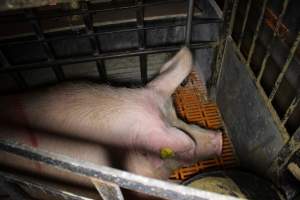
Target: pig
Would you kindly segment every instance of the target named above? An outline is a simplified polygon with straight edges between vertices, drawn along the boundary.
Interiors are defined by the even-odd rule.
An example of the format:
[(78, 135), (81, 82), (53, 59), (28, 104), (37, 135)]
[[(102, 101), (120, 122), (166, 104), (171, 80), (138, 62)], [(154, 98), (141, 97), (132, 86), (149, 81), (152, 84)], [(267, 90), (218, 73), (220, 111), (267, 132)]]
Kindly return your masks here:
[[(119, 153), (119, 161), (123, 163), (119, 167), (131, 172), (150, 177), (166, 179), (174, 169), (182, 165), (221, 154), (222, 148), (222, 135), (220, 131), (204, 129), (196, 125), (186, 123), (177, 117), (171, 98), (172, 94), (192, 70), (193, 62), (191, 52), (187, 47), (183, 47), (177, 54), (161, 67), (159, 74), (144, 87), (138, 88), (113, 87), (108, 85), (82, 82), (68, 82), (26, 93), (4, 96), (0, 97), (0, 117), (1, 139), (11, 139), (40, 149), (62, 154), (81, 160), (89, 161), (101, 165), (113, 165), (110, 156)], [(17, 156), (13, 159), (8, 153), (0, 153), (0, 164), (8, 166), (13, 166), (17, 168), (62, 179), (66, 178), (78, 182), (79, 179), (70, 174), (58, 172), (46, 166), (22, 159)]]

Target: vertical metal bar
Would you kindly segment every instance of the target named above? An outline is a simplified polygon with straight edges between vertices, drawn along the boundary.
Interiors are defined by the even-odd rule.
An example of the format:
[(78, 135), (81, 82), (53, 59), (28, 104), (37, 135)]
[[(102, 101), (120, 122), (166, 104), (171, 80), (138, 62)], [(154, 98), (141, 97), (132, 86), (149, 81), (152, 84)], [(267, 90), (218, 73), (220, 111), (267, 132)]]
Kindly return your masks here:
[[(138, 6), (138, 10), (137, 8), (136, 13), (137, 27), (139, 28), (143, 28), (144, 26), (144, 13), (143, 0), (137, 0), (136, 2)], [(140, 64), (141, 80), (143, 84), (146, 84), (148, 80), (147, 67), (147, 56), (145, 55), (141, 55), (140, 57), (139, 55)], [(139, 48), (140, 49), (145, 49), (146, 47), (145, 31), (141, 29), (139, 30), (138, 30)]]
[(299, 105), (300, 99), (300, 92), (298, 92), (297, 96), (293, 99), (291, 103), (285, 113), (284, 116), (281, 121), (283, 126), (284, 125), (285, 125), (291, 115), (294, 111), (297, 106)]
[(227, 41), (228, 36), (231, 35), (233, 28), (236, 13), (239, 1), (240, 0), (225, 0), (223, 14), (224, 23), (221, 29), (221, 33), (219, 45), (218, 49), (214, 66), (213, 72), (209, 86), (210, 90), (216, 88), (222, 68), (223, 58), (224, 58), (225, 48)]
[(275, 82), (274, 87), (273, 87), (271, 92), (269, 96), (269, 101), (270, 103), (273, 99), (283, 79), (285, 74), (289, 67), (294, 57), (296, 51), (299, 45), (300, 39), (300, 31), (299, 31), (297, 36), (289, 52), (289, 54), (283, 67), (280, 73)]
[(252, 56), (254, 52), (256, 41), (258, 37), (258, 34), (260, 30), (262, 22), (263, 21), (266, 8), (268, 1), (269, 0), (264, 0), (262, 6), (260, 14), (255, 30), (251, 43), (249, 53), (248, 55), (246, 64), (249, 65), (251, 61), (252, 57)]
[[(17, 84), (20, 89), (26, 89), (28, 86), (24, 78), (20, 72), (11, 72), (9, 73), (10, 75), (14, 80)], [(0, 62), (3, 68), (4, 67), (8, 67), (8, 68), (10, 67), (10, 63), (9, 62), (1, 50), (0, 51)]]
[(266, 67), (266, 65), (270, 56), (271, 56), (271, 48), (273, 45), (275, 39), (278, 33), (278, 32), (280, 25), (280, 24), (285, 13), (289, 2), (289, 0), (284, 0), (282, 9), (277, 22), (276, 21), (275, 29), (273, 33), (271, 41), (267, 47), (267, 51), (263, 59), (259, 74), (258, 73), (257, 82), (260, 82), (261, 79)]
[(243, 21), (242, 28), (239, 38), (238, 44), (238, 48), (240, 49), (242, 41), (244, 36), (245, 30), (249, 15), (250, 7), (251, 9), (252, 0), (248, 0), (246, 9), (245, 14), (244, 20)]
[[(51, 61), (55, 60), (55, 55), (53, 50), (47, 41), (45, 41), (45, 37), (43, 32), (39, 21), (35, 14), (35, 10), (31, 9), (26, 12), (26, 16), (28, 20), (29, 20), (38, 39), (38, 40), (42, 42), (43, 47), (45, 51), (49, 61)], [(55, 74), (58, 81), (61, 81), (65, 79), (65, 76), (61, 66), (55, 65), (56, 66), (52, 66), (52, 68)]]
[[(87, 34), (90, 34), (91, 36), (89, 38), (91, 45), (92, 45), (95, 52), (94, 53), (95, 56), (99, 55), (101, 53), (101, 49), (100, 42), (97, 36), (95, 36), (95, 32), (93, 24), (93, 15), (89, 12), (85, 12), (87, 13), (82, 15), (86, 30)], [(107, 76), (105, 64), (103, 60), (101, 59), (97, 60), (96, 61), (97, 69), (101, 80), (105, 82), (107, 81)], [(90, 3), (85, 1), (81, 3), (81, 9), (84, 11), (88, 11)]]
[(6, 67), (10, 65), (10, 64), (7, 59), (5, 55), (3, 53), (1, 49), (0, 51), (0, 62), (2, 67)]
[(124, 200), (124, 198), (121, 191), (120, 187), (116, 184), (101, 180), (102, 181), (95, 179), (92, 178), (91, 180), (94, 185), (99, 193), (103, 200)]
[(141, 75), (141, 79), (143, 84), (146, 84), (148, 80), (147, 65), (147, 59), (146, 55), (142, 55), (138, 58), (140, 58), (140, 65)]
[(9, 73), (10, 75), (14, 80), (17, 84), (20, 89), (27, 89), (28, 87), (27, 83), (24, 78), (22, 74), (19, 72), (11, 72)]
[(190, 45), (191, 40), (192, 22), (194, 7), (194, 0), (188, 0), (187, 13), (186, 25), (185, 38), (185, 45), (188, 46)]
[(96, 63), (97, 69), (102, 81), (105, 82), (107, 82), (107, 74), (105, 65), (103, 60), (102, 59), (100, 60), (96, 60)]

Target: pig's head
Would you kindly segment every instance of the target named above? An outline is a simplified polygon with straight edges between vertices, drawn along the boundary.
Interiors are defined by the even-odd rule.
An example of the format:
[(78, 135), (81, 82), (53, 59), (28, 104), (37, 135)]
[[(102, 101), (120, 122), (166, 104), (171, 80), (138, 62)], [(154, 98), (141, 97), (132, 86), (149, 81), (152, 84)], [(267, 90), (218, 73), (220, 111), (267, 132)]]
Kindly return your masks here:
[[(125, 165), (128, 171), (138, 174), (150, 177), (162, 179), (167, 179), (175, 169), (183, 166), (187, 166), (201, 160), (213, 157), (221, 154), (222, 148), (222, 134), (218, 131), (202, 129), (194, 125), (188, 125), (198, 131), (188, 134), (177, 128), (173, 127), (169, 127), (159, 134), (150, 134), (147, 140), (148, 145), (142, 144), (139, 149), (136, 149), (129, 152), (125, 161)], [(146, 149), (142, 147), (149, 146), (150, 143), (153, 149)]]

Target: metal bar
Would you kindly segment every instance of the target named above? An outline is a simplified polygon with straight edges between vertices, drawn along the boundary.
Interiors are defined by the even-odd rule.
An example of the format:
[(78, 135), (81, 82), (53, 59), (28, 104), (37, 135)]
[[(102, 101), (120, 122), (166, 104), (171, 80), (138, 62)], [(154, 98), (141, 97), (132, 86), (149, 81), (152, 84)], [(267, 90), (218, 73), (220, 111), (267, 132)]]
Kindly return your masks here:
[(246, 70), (247, 70), (249, 74), (251, 79), (254, 83), (257, 89), (263, 100), (263, 102), (265, 105), (269, 110), (273, 120), (277, 126), (280, 131), (283, 142), (286, 143), (289, 141), (290, 137), (286, 129), (282, 124), (278, 114), (276, 110), (274, 108), (272, 104), (268, 103), (268, 98), (263, 87), (262, 88), (261, 84), (256, 81), (257, 79), (254, 73), (249, 64), (247, 64), (246, 58), (239, 50), (232, 38), (230, 38), (231, 42), (233, 45), (235, 52), (241, 62), (246, 65)]
[(124, 198), (121, 191), (120, 187), (116, 184), (101, 180), (95, 179), (91, 179), (91, 180), (99, 193), (103, 200), (124, 200)]
[[(299, 138), (300, 136), (300, 125), (296, 130), (292, 135), (294, 136), (292, 137), (296, 137)], [(297, 139), (298, 141), (300, 140), (298, 139)], [(300, 146), (300, 145), (299, 144), (299, 146)]]
[(100, 59), (96, 60), (96, 62), (97, 70), (100, 76), (102, 81), (107, 82), (107, 74), (105, 65), (103, 59)]
[[(19, 0), (15, 1), (7, 0), (2, 0), (0, 4), (0, 11), (11, 10), (24, 8), (37, 7), (49, 5), (53, 4), (53, 2), (51, 1), (40, 0), (30, 1), (23, 1)], [(55, 3), (64, 3), (71, 2), (71, 0), (56, 0)]]
[(297, 36), (289, 52), (289, 54), (283, 67), (279, 75), (276, 80), (271, 92), (269, 96), (269, 101), (270, 103), (273, 99), (275, 95), (278, 90), (279, 86), (280, 86), (283, 79), (285, 75), (285, 74), (289, 67), (294, 57), (296, 51), (300, 42), (300, 31), (299, 31)]
[(3, 190), (8, 193), (10, 198), (8, 199), (21, 200), (32, 200), (32, 198), (30, 198), (28, 194), (27, 194), (23, 191), (16, 185), (12, 183), (5, 181), (2, 179), (0, 179), (0, 185)]
[(0, 171), (0, 177), (5, 180), (24, 186), (31, 189), (32, 188), (35, 190), (37, 190), (55, 197), (58, 199), (75, 200), (93, 200), (87, 197), (83, 197), (76, 194), (74, 194), (70, 192), (60, 190), (51, 186), (50, 186), (26, 179), (6, 172)]
[(238, 8), (239, 0), (235, 0), (233, 1), (232, 12), (230, 16), (230, 19), (228, 29), (226, 32), (228, 32), (227, 36), (230, 36), (232, 33), (235, 20), (237, 9)]
[(145, 85), (146, 84), (148, 80), (147, 65), (147, 56), (145, 55), (141, 55), (140, 58), (140, 63), (141, 77), (142, 83)]
[(21, 73), (17, 71), (14, 71), (9, 73), (10, 75), (14, 80), (17, 84), (18, 86), (21, 90), (29, 88), (28, 87), (28, 85), (23, 76)]
[(185, 45), (188, 46), (189, 46), (191, 39), (191, 35), (192, 23), (194, 7), (194, 0), (188, 0), (187, 13), (186, 27), (185, 31), (186, 29), (185, 36)]
[(244, 35), (246, 26), (248, 20), (250, 8), (251, 8), (252, 0), (248, 0), (246, 9), (245, 14), (244, 21), (243, 19), (242, 29), (239, 37), (238, 44), (238, 48), (240, 49)]
[[(141, 80), (143, 84), (146, 84), (148, 79), (147, 68), (147, 63), (146, 59), (147, 59), (146, 55), (141, 55), (140, 57), (139, 55), (140, 65)], [(145, 27), (144, 26), (144, 7), (140, 6), (143, 4), (143, 0), (137, 0), (136, 2), (139, 7), (136, 11), (137, 27), (141, 28)], [(146, 48), (146, 46), (145, 31), (142, 29), (140, 30), (138, 30), (139, 48), (141, 50)]]
[[(20, 89), (26, 89), (28, 86), (24, 78), (20, 72), (11, 72), (9, 73), (10, 75), (16, 83)], [(2, 68), (9, 68), (11, 66), (9, 62), (6, 57), (0, 49), (0, 61)]]
[[(49, 61), (55, 60), (55, 58), (53, 50), (50, 46), (46, 40), (45, 42), (45, 37), (42, 30), (39, 20), (35, 17), (34, 18), (35, 14), (34, 10), (29, 10), (26, 12), (26, 16), (27, 18), (30, 22), (38, 39), (38, 40), (42, 42), (42, 45), (45, 51)], [(65, 79), (65, 76), (61, 66), (57, 65), (55, 65), (51, 67), (55, 74), (58, 81), (61, 81)]]
[(6, 67), (10, 65), (10, 64), (7, 59), (5, 55), (3, 53), (1, 49), (0, 51), (0, 62), (2, 67)]
[[(5, 40), (0, 41), (0, 47), (11, 45), (20, 45), (34, 43), (39, 43), (44, 42), (42, 41), (48, 42), (67, 39), (74, 38), (74, 39), (78, 38), (82, 38), (101, 35), (117, 33), (129, 32), (143, 30), (149, 30), (160, 29), (176, 27), (182, 26), (186, 26), (186, 22), (175, 23), (173, 22), (166, 25), (146, 25), (146, 24), (142, 27), (134, 26), (136, 27), (128, 28), (123, 28), (116, 30), (101, 30), (98, 32), (96, 32), (88, 34), (72, 35), (66, 36), (62, 36), (50, 38), (44, 38), (44, 40), (43, 41), (39, 40), (16, 41), (10, 42), (5, 42)], [(199, 18), (195, 17), (192, 23), (192, 25), (204, 24), (213, 23), (219, 23), (223, 22), (222, 19), (216, 18)]]
[(249, 65), (251, 61), (252, 57), (252, 56), (254, 52), (256, 41), (258, 37), (258, 34), (260, 30), (262, 22), (264, 18), (264, 15), (268, 1), (269, 0), (264, 0), (262, 6), (260, 14), (255, 30), (251, 43), (248, 56), (247, 59), (246, 64)]
[[(83, 14), (83, 19), (86, 29), (87, 34), (91, 36), (89, 37), (91, 45), (94, 47), (95, 53), (94, 51), (94, 55), (99, 55), (101, 51), (100, 42), (98, 38), (94, 33), (95, 33), (93, 23), (93, 15), (89, 13), (84, 15)], [(100, 79), (104, 82), (108, 81), (107, 80), (107, 76), (106, 71), (105, 64), (103, 60), (98, 60), (97, 59), (96, 64)], [(83, 2), (81, 3), (82, 7), (82, 10), (89, 10), (89, 2)]]
[(44, 163), (50, 166), (89, 178), (94, 178), (116, 184), (123, 188), (124, 188), (162, 198), (184, 200), (184, 199), (195, 200), (208, 200), (212, 199), (217, 200), (233, 200), (238, 199), (233, 197), (191, 188), (173, 183), (163, 181), (134, 174), (109, 167), (96, 165), (88, 162), (79, 161), (66, 156), (58, 155), (42, 151), (28, 146), (5, 140), (0, 140), (0, 150), (24, 157), (25, 158)]
[[(42, 15), (38, 17), (40, 18), (38, 19), (55, 19), (63, 17), (71, 16), (76, 15), (91, 14), (95, 14), (101, 12), (110, 12), (119, 10), (130, 9), (135, 9), (140, 6), (138, 6), (135, 4), (131, 5), (127, 5), (125, 6), (119, 5), (115, 5), (114, 7), (110, 8), (98, 9), (85, 11), (81, 10), (72, 10), (65, 12), (59, 14), (54, 16), (48, 16), (46, 17)], [(184, 2), (184, 0), (160, 0), (162, 1), (151, 2), (142, 4), (141, 6), (144, 7), (148, 7), (155, 6), (163, 4), (173, 3), (178, 2)], [(18, 22), (10, 20), (12, 21), (6, 20), (7, 21), (2, 20), (4, 21), (0, 21), (1, 23), (4, 22), (12, 23), (13, 22)], [(21, 19), (17, 21), (25, 21), (25, 20), (21, 18)]]
[[(65, 65), (70, 64), (87, 62), (99, 60), (104, 59), (119, 58), (123, 57), (136, 56), (160, 53), (173, 52), (178, 50), (182, 47), (178, 45), (174, 45), (176, 46), (160, 47), (146, 48), (142, 50), (139, 49), (135, 50), (124, 50), (120, 52), (113, 52), (103, 53), (99, 55), (95, 56), (76, 57), (72, 58), (58, 59), (51, 61), (47, 61), (36, 63), (17, 65), (16, 65), (9, 67), (4, 67), (0, 68), (0, 73), (3, 72), (20, 71), (28, 69), (43, 68), (52, 66), (57, 65)], [(213, 41), (207, 41), (203, 42), (196, 42), (191, 44), (190, 47), (192, 49), (211, 48), (214, 48), (217, 44), (217, 42)]]
[(257, 78), (257, 82), (260, 82), (261, 79), (266, 67), (268, 60), (271, 55), (271, 48), (278, 33), (279, 28), (283, 17), (285, 14), (289, 1), (290, 0), (284, 0), (283, 4), (282, 9), (277, 22), (276, 21), (275, 29), (273, 33), (271, 41), (267, 47), (267, 51), (263, 59), (261, 67)]
[(299, 104), (300, 100), (300, 92), (298, 92), (297, 96), (293, 99), (291, 103), (285, 113), (284, 116), (281, 121), (283, 126), (284, 125), (285, 125), (288, 120), (296, 108)]
[(216, 88), (218, 83), (219, 77), (221, 73), (222, 69), (222, 65), (225, 51), (225, 48), (227, 41), (228, 36), (230, 36), (232, 32), (236, 13), (239, 1), (240, 0), (225, 0), (224, 6), (223, 17), (223, 25), (221, 29), (220, 44), (219, 44), (215, 62), (213, 70), (213, 73), (210, 81), (209, 86), (210, 91)]

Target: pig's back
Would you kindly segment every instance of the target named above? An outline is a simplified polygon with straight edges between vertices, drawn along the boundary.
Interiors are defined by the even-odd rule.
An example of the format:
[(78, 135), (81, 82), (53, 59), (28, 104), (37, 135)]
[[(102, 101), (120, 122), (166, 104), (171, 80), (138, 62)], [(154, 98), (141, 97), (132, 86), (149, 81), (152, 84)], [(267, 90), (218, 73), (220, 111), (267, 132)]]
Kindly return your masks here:
[[(128, 141), (126, 132), (136, 132), (149, 130), (153, 127), (161, 126), (161, 115), (158, 103), (155, 99), (155, 94), (150, 90), (139, 88), (132, 89), (126, 88), (114, 88), (110, 86), (86, 83), (65, 83), (42, 91), (38, 91), (21, 95), (6, 97), (6, 105), (2, 105), (13, 120), (27, 124), (32, 127), (43, 130), (56, 132), (60, 134), (71, 135), (77, 137), (89, 138), (100, 142), (112, 144), (117, 141), (117, 144), (121, 140)], [(132, 137), (136, 134), (130, 134)]]

